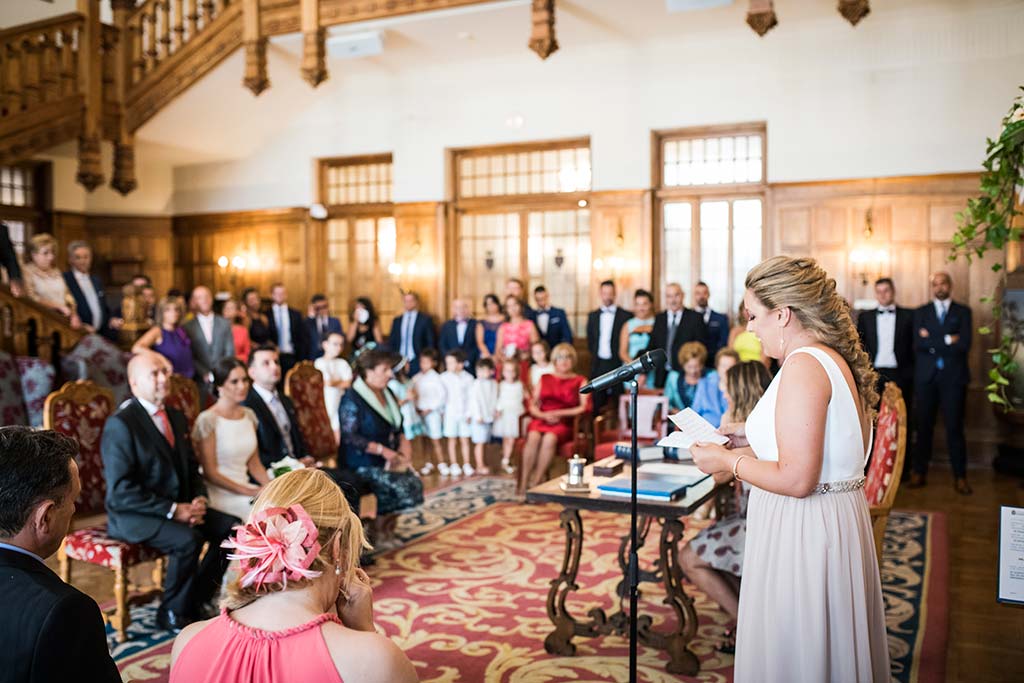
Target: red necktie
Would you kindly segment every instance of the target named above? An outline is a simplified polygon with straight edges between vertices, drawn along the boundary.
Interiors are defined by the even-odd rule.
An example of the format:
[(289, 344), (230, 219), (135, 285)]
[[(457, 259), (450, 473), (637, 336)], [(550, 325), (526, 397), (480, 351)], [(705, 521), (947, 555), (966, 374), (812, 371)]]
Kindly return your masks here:
[(165, 410), (161, 408), (153, 414), (159, 418), (163, 426), (163, 434), (172, 448), (175, 446), (175, 440), (173, 431), (167, 414)]

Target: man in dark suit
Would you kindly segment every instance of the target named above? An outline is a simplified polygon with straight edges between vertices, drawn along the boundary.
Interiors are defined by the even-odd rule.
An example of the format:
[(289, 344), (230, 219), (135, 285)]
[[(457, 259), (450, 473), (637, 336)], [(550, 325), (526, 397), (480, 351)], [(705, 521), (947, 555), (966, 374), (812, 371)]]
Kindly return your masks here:
[(970, 379), (968, 356), (972, 341), (972, 314), (970, 308), (951, 300), (952, 280), (948, 273), (936, 272), (930, 277), (933, 300), (915, 311), (913, 325), (916, 332), (915, 391), (917, 442), (914, 453), (913, 470), (908, 487), (913, 488), (924, 486), (932, 450), (933, 434), (937, 410), (942, 410), (950, 461), (954, 476), (954, 488), (960, 495), (969, 495), (973, 492), (966, 479), (966, 446), (964, 426), (966, 389)]
[[(590, 378), (593, 379), (622, 365), (618, 352), (619, 341), (622, 327), (632, 315), (629, 311), (616, 306), (616, 288), (613, 281), (607, 280), (600, 284), (600, 295), (601, 307), (588, 313), (587, 326), (587, 343), (591, 358), (591, 367)], [(613, 410), (617, 407), (617, 398), (623, 391), (621, 384), (602, 392), (594, 392), (593, 397), (594, 414), (600, 413), (610, 402)]]
[[(134, 356), (128, 366), (129, 383), (134, 397), (106, 421), (102, 436), (101, 450), (107, 487), (105, 503), (108, 515), (108, 531), (111, 537), (134, 543), (144, 543), (168, 555), (169, 559), (161, 604), (157, 614), (157, 623), (166, 630), (177, 631), (192, 621), (209, 616), (206, 605), (216, 596), (228, 562), (220, 544), (242, 520), (208, 507), (205, 484), (189, 439), (187, 421), (182, 413), (164, 406), (172, 370), (170, 363), (158, 353), (145, 351)], [(201, 550), (207, 541), (210, 547), (200, 563)]]
[(536, 309), (531, 308), (529, 305), (524, 282), (520, 279), (516, 278), (509, 278), (506, 283), (506, 293), (505, 297), (514, 296), (523, 302), (523, 317), (529, 320), (536, 322)]
[(702, 318), (707, 329), (707, 367), (714, 367), (714, 360), (719, 350), (728, 346), (728, 341), (730, 329), (728, 318), (726, 314), (714, 311), (709, 307), (710, 291), (708, 285), (703, 282), (698, 282), (694, 289), (694, 309)]
[(317, 293), (311, 299), (308, 316), (306, 320), (307, 330), (307, 337), (310, 341), (306, 358), (311, 361), (324, 355), (322, 344), (332, 334), (339, 334), (345, 336), (339, 319), (330, 315), (329, 304), (325, 294)]
[[(300, 429), (295, 409), (291, 399), (276, 389), (282, 374), (278, 351), (271, 343), (255, 347), (251, 352), (248, 364), (252, 385), (243, 404), (253, 410), (257, 418), (258, 455), (263, 466), (269, 468), (276, 462), (286, 457), (295, 458), (308, 467), (318, 466), (316, 460), (308, 454)], [(365, 481), (355, 473), (343, 467), (323, 469), (340, 487), (352, 509), (358, 513), (360, 497), (370, 491)]]
[(76, 304), (76, 310), (83, 324), (91, 328), (100, 334), (116, 342), (118, 338), (117, 330), (123, 322), (119, 319), (112, 320), (103, 285), (99, 277), (90, 273), (93, 257), (91, 248), (87, 242), (77, 240), (68, 244), (68, 260), (70, 268), (63, 273), (64, 280)]
[(304, 318), (299, 311), (287, 305), (287, 288), (281, 283), (276, 283), (271, 286), (271, 296), (272, 302), (269, 318), (270, 333), (279, 350), (282, 369), (282, 378), (300, 360), (306, 359), (309, 353), (310, 340), (307, 336), (307, 328)]
[(657, 314), (647, 350), (649, 352), (658, 348), (664, 349), (668, 357), (666, 365), (655, 370), (655, 387), (664, 388), (669, 371), (683, 372), (678, 360), (678, 351), (683, 344), (693, 341), (699, 342), (707, 346), (707, 328), (701, 315), (695, 311), (684, 308), (684, 293), (679, 283), (671, 283), (666, 286), (665, 293), (666, 310)]
[[(889, 278), (881, 278), (875, 282), (875, 291), (878, 307), (873, 311), (864, 311), (858, 316), (857, 325), (859, 336), (879, 376), (877, 388), (880, 396), (887, 382), (894, 382), (901, 390), (906, 406), (908, 418), (913, 416), (914, 359), (914, 310), (900, 307), (895, 304), (895, 290), (893, 281)], [(909, 437), (907, 443), (909, 456), (911, 441)]]
[(0, 623), (0, 680), (22, 683), (49, 683), (53, 681), (96, 681), (102, 683), (121, 682), (120, 674), (108, 651), (102, 616), (96, 602), (62, 580), (44, 564), (44, 559), (56, 552), (69, 528), (81, 487), (75, 456), (79, 450), (74, 440), (51, 431), (37, 431), (24, 427), (4, 427), (0, 429), (0, 600), (4, 616)]
[(464, 299), (455, 299), (452, 304), (453, 318), (445, 322), (441, 327), (439, 338), (439, 348), (442, 358), (453, 349), (461, 349), (465, 356), (464, 367), (469, 373), (475, 376), (476, 363), (480, 354), (476, 341), (476, 329), (477, 321), (470, 317), (470, 306), (468, 301)]
[(18, 262), (17, 254), (10, 238), (8, 228), (6, 224), (0, 222), (0, 267), (6, 269), (12, 294), (19, 297), (24, 295), (21, 279), (22, 278), (20, 266)]
[(419, 299), (417, 294), (411, 291), (406, 291), (403, 296), (404, 313), (394, 319), (387, 344), (390, 351), (398, 353), (408, 360), (410, 376), (419, 372), (419, 362), (418, 357), (423, 348), (436, 348), (435, 328), (431, 316), (419, 311)]
[(194, 314), (193, 318), (184, 323), (183, 327), (191, 342), (191, 348), (196, 372), (195, 378), (203, 396), (203, 405), (207, 404), (205, 398), (214, 394), (213, 379), (213, 368), (221, 361), (235, 356), (234, 342), (230, 321), (213, 313), (213, 297), (209, 289), (203, 285), (194, 289), (191, 296), (191, 304)]
[(559, 343), (573, 343), (573, 336), (565, 309), (550, 306), (550, 294), (542, 284), (534, 288), (534, 298), (537, 304), (537, 308), (534, 312), (534, 320), (541, 338), (548, 343), (549, 347), (553, 349)]

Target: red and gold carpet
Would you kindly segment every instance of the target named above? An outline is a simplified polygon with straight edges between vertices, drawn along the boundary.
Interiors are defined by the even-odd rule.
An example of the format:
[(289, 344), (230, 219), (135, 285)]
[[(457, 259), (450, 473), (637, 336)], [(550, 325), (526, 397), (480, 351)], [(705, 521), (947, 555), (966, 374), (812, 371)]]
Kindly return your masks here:
[[(551, 630), (545, 604), (549, 583), (560, 570), (564, 541), (555, 506), (529, 506), (506, 502), (510, 493), (506, 479), (474, 479), (438, 493), (402, 523), (403, 534), (411, 540), (405, 547), (381, 555), (370, 572), (374, 582), (376, 622), (407, 652), (424, 683), (546, 683), (627, 680), (627, 641), (616, 636), (576, 640), (576, 657), (553, 657), (544, 652), (543, 640)], [(943, 678), (946, 625), (945, 598), (948, 568), (942, 515), (923, 513), (895, 513), (889, 523), (883, 576), (894, 679), (900, 681), (939, 681)], [(580, 589), (568, 603), (572, 613), (581, 617), (594, 608), (614, 608), (616, 586), (622, 577), (616, 558), (620, 538), (627, 532), (628, 517), (603, 513), (584, 513), (586, 536), (579, 577)], [(701, 672), (694, 680), (665, 673), (666, 655), (641, 645), (639, 656), (640, 680), (652, 683), (684, 680), (731, 681), (732, 657), (714, 650), (729, 619), (703, 595), (687, 586), (699, 614), (698, 632), (690, 647), (700, 660)], [(153, 628), (154, 607), (134, 609), (133, 641), (113, 649), (126, 680), (166, 681), (170, 640)], [(658, 624), (672, 618), (659, 585), (642, 584), (641, 610)], [(654, 547), (647, 547), (641, 563), (653, 559)], [(654, 546), (657, 530), (653, 530), (648, 545)]]

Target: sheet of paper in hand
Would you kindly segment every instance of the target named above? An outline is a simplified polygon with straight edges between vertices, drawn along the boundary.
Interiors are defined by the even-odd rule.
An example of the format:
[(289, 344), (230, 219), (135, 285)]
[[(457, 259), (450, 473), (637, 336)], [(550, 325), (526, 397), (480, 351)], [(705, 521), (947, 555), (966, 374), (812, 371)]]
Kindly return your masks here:
[(689, 407), (676, 414), (668, 417), (678, 429), (656, 443), (658, 446), (688, 449), (695, 443), (702, 442), (709, 442), (723, 445), (729, 442), (728, 437), (718, 433), (713, 425)]

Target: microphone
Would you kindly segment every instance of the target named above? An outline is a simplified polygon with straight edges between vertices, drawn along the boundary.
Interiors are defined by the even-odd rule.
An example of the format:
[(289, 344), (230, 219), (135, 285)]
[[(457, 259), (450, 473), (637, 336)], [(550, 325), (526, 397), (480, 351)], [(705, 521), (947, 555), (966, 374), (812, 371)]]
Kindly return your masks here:
[(632, 379), (637, 375), (652, 371), (658, 367), (663, 367), (667, 361), (667, 354), (665, 350), (658, 348), (637, 358), (630, 363), (615, 369), (593, 380), (580, 389), (580, 394), (587, 394), (592, 392), (605, 390), (619, 384)]

